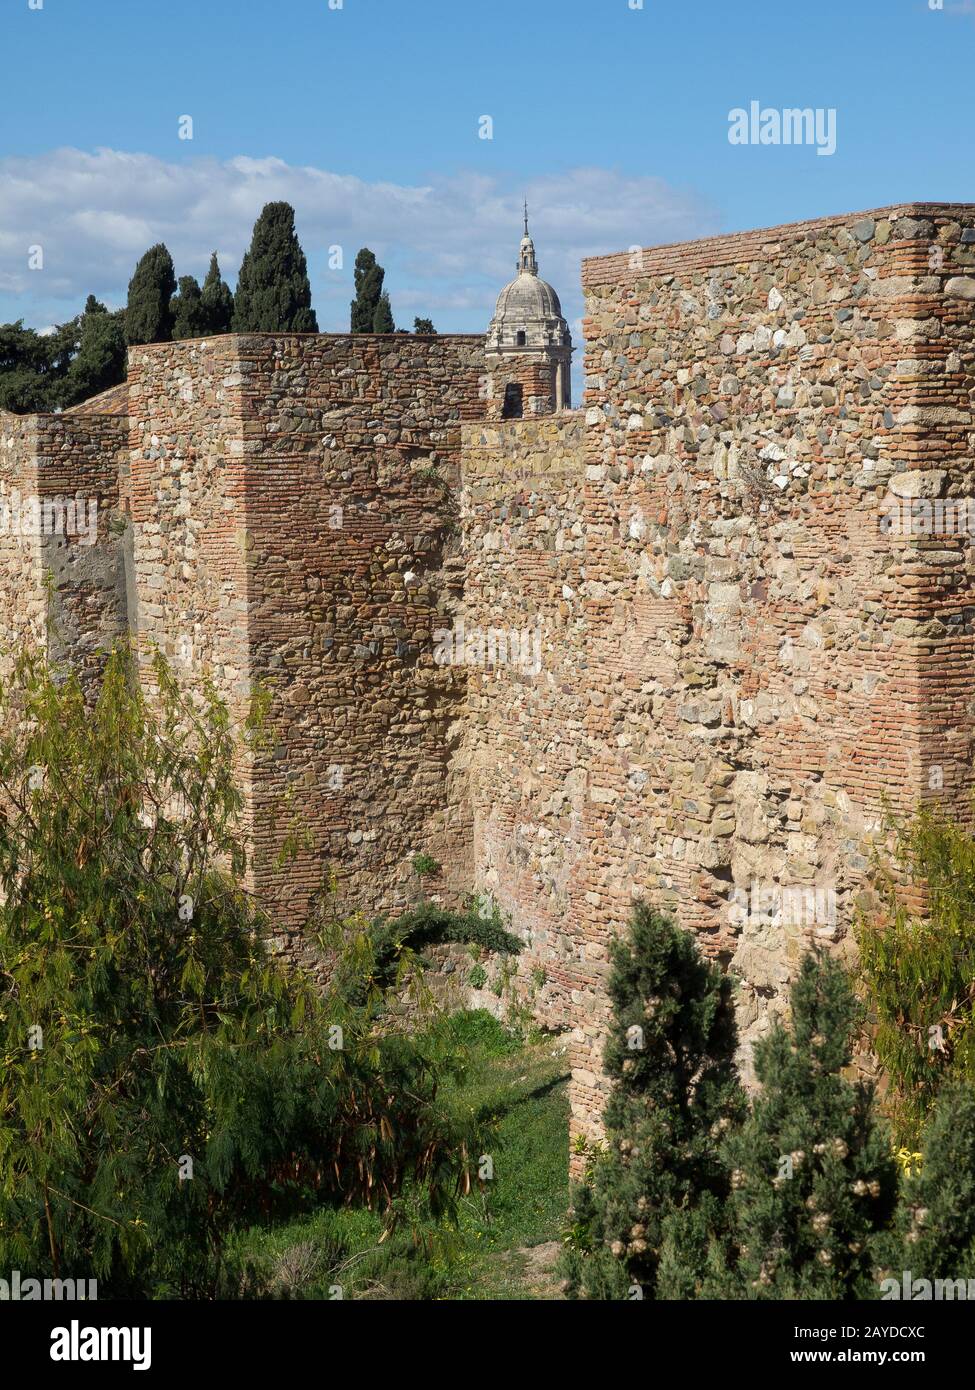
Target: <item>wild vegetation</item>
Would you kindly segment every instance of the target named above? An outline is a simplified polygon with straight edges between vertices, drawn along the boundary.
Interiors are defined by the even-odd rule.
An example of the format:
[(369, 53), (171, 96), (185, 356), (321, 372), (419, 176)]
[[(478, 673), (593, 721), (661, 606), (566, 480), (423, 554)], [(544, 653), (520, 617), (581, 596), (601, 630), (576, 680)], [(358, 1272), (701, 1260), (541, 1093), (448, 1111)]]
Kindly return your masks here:
[[(443, 1052), (432, 1035), (412, 1032), (333, 989), (322, 996), (300, 974), (283, 972), (267, 946), (268, 924), (241, 887), (244, 858), (237, 831), (241, 802), (232, 774), (235, 733), (216, 694), (206, 683), (190, 701), (159, 658), (154, 666), (159, 700), (149, 707), (124, 653), (110, 659), (96, 704), (90, 709), (75, 678), (60, 681), (25, 657), (0, 695), (0, 1007), (4, 1063), (0, 1077), (0, 1265), (55, 1277), (97, 1278), (104, 1295), (206, 1297), (239, 1288), (241, 1273), (229, 1255), (232, 1234), (253, 1224), (326, 1207), (357, 1205), (395, 1226), (404, 1192), (420, 1218), (451, 1218), (460, 1197), (478, 1184), (476, 1157), (485, 1149), (474, 1115), (442, 1103)], [(377, 961), (368, 934), (358, 932), (338, 948), (369, 977)], [(393, 984), (401, 990), (414, 960), (408, 948), (400, 952)], [(244, 736), (260, 738), (258, 710)]]
[[(902, 828), (881, 911), (858, 926), (863, 964), (859, 986), (831, 956), (811, 953), (796, 976), (789, 1014), (755, 1048), (756, 1094), (746, 1097), (737, 1078), (733, 983), (670, 918), (639, 904), (626, 937), (613, 945), (605, 1142), (592, 1147), (567, 1220), (565, 1044), (538, 1036), (523, 1013), (441, 1012), (421, 985), (427, 950), (451, 941), (471, 948), (470, 984), (486, 952), (499, 961), (498, 998), (521, 943), (477, 898), (455, 913), (424, 897), (422, 885), (441, 866), (416, 855), (417, 903), (399, 918), (316, 921), (335, 962), (326, 991), (279, 963), (270, 946), (271, 925), (245, 890), (234, 748), (263, 740), (263, 697), (239, 731), (211, 685), (187, 695), (157, 656), (149, 701), (124, 650), (112, 655), (93, 705), (77, 682), (24, 654), (0, 692), (0, 1265), (55, 1278), (97, 1278), (102, 1296), (323, 1298), (876, 1299), (886, 1278), (975, 1279), (975, 1089), (972, 1072), (972, 836), (925, 811)], [(853, 1046), (866, 1027), (891, 1083), (882, 1095), (852, 1070)], [(898, 886), (924, 874), (930, 917), (911, 919)]]
[[(930, 939), (928, 926), (898, 918), (907, 948), (902, 955), (882, 937), (868, 951), (863, 992), (889, 1030), (882, 1044), (895, 1069), (896, 1113), (922, 1119), (915, 1153), (896, 1147), (887, 1112), (872, 1083), (851, 1076), (852, 1049), (865, 1016), (846, 970), (826, 954), (807, 955), (792, 990), (789, 1023), (778, 1023), (754, 1051), (758, 1090), (746, 1103), (729, 1065), (735, 1041), (723, 978), (667, 918), (639, 907), (627, 940), (615, 944), (610, 992), (615, 1011), (605, 1058), (613, 1089), (605, 1114), (606, 1140), (590, 1152), (586, 1179), (575, 1189), (563, 1268), (572, 1298), (879, 1299), (886, 1278), (900, 1283), (902, 1270), (925, 1280), (968, 1278), (975, 1265), (975, 1093), (961, 1057), (945, 1059), (939, 1084), (916, 1063), (933, 1018), (969, 1020), (951, 985), (963, 971), (964, 911), (951, 917), (957, 935), (921, 965), (921, 943)], [(943, 901), (957, 901), (947, 882), (953, 866), (970, 863), (966, 832), (921, 818), (905, 832), (904, 848), (939, 868), (933, 877)]]

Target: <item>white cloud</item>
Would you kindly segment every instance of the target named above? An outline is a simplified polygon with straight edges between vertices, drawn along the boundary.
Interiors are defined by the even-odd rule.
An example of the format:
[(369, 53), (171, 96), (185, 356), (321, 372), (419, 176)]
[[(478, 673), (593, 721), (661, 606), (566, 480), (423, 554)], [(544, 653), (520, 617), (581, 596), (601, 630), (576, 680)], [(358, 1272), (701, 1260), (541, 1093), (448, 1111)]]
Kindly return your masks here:
[[(355, 252), (369, 244), (385, 267), (394, 310), (408, 327), (414, 314), (431, 315), (444, 331), (481, 331), (487, 324), (498, 288), (513, 275), (521, 224), (521, 197), (526, 194), (542, 273), (558, 288), (568, 318), (580, 313), (579, 264), (583, 256), (702, 235), (717, 230), (716, 214), (692, 193), (677, 191), (658, 179), (599, 168), (580, 168), (519, 182), (469, 172), (437, 177), (417, 187), (364, 180), (334, 171), (242, 155), (223, 162), (205, 156), (171, 164), (150, 155), (102, 149), (89, 153), (66, 147), (37, 157), (0, 159), (0, 318), (22, 317), (36, 324), (75, 314), (91, 292), (113, 305), (122, 304), (135, 261), (149, 245), (163, 240), (173, 254), (177, 274), (204, 275), (211, 250), (217, 249), (225, 276), (232, 284), (255, 218), (266, 201), (283, 199), (295, 205), (299, 236), (308, 257), (316, 308), (322, 329), (346, 329)], [(44, 270), (27, 269), (28, 246), (43, 246)], [(343, 247), (343, 271), (328, 270), (329, 247)]]

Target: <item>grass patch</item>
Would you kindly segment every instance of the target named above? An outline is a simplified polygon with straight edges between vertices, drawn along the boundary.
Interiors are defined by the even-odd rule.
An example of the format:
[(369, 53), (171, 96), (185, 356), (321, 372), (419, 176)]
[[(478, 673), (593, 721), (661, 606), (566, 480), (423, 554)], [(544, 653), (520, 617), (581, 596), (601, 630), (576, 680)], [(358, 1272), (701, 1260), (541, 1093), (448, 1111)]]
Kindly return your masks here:
[(402, 1223), (385, 1241), (380, 1217), (360, 1209), (325, 1210), (287, 1225), (252, 1229), (241, 1243), (261, 1296), (310, 1299), (334, 1298), (337, 1285), (345, 1298), (414, 1299), (518, 1299), (555, 1296), (546, 1260), (537, 1248), (558, 1240), (568, 1201), (566, 1061), (558, 1040), (524, 1041), (481, 1009), (443, 1017), (432, 1032), (437, 1045), (453, 1063), (454, 1075), (445, 1087), (444, 1098), (451, 1107), (490, 1123), (493, 1137), (487, 1149), (494, 1175), (462, 1201), (456, 1227), (414, 1219), (409, 1193), (401, 1201)]

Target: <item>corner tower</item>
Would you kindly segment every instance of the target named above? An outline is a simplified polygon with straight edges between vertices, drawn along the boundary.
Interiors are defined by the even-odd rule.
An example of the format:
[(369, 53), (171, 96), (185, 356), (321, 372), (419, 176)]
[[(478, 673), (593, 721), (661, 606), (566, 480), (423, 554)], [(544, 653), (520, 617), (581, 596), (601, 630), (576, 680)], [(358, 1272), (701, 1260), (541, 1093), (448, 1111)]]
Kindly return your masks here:
[(571, 406), (570, 366), (572, 351), (571, 335), (555, 289), (539, 277), (534, 244), (529, 232), (526, 204), (517, 276), (501, 290), (486, 338), (486, 362), (492, 377), (492, 414), (505, 418), (546, 415)]

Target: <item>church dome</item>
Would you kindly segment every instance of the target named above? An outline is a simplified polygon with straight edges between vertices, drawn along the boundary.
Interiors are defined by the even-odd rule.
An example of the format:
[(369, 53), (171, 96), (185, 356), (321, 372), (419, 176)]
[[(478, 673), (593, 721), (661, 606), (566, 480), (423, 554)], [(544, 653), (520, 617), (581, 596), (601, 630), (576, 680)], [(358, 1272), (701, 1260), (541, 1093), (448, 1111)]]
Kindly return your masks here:
[(539, 276), (534, 244), (528, 231), (526, 210), (524, 235), (521, 242), (517, 277), (503, 287), (498, 297), (495, 312), (488, 329), (487, 344), (489, 348), (534, 348), (569, 345), (570, 341), (568, 325), (562, 314), (560, 300), (554, 288)]
[(523, 272), (501, 290), (498, 298), (494, 317), (495, 321), (519, 316), (530, 319), (547, 318), (562, 318), (562, 312), (559, 298), (553, 287), (535, 274)]

